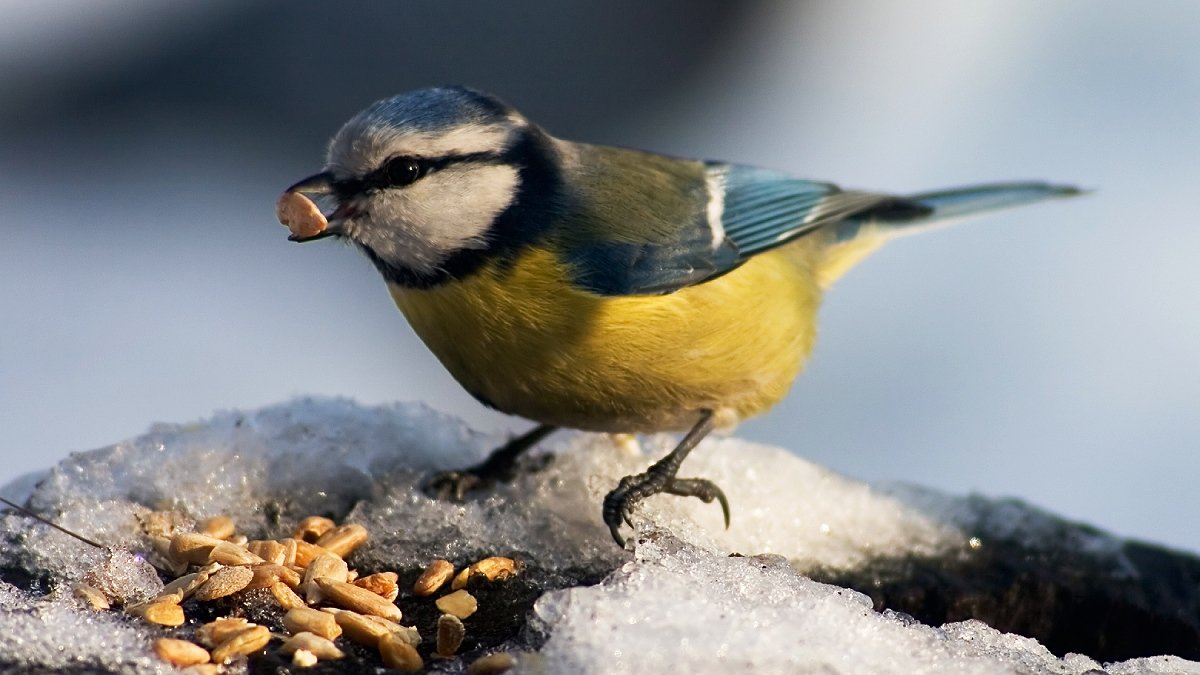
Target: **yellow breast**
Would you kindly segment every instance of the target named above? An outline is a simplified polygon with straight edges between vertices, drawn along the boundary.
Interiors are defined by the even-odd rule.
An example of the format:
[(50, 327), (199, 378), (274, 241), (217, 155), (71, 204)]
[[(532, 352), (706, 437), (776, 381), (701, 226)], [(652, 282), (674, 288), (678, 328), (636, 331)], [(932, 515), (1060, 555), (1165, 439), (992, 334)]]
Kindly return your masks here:
[(821, 292), (816, 270), (819, 251), (806, 240), (757, 256), (730, 274), (668, 295), (605, 297), (570, 286), (566, 270), (548, 250), (532, 250), (508, 265), (487, 267), (465, 280), (429, 289), (389, 288), (396, 303), (423, 341), (467, 390), (499, 410), (548, 424), (603, 431), (644, 432), (684, 429), (692, 424), (699, 409), (713, 409), (726, 424), (761, 412), (783, 398), (812, 347)]

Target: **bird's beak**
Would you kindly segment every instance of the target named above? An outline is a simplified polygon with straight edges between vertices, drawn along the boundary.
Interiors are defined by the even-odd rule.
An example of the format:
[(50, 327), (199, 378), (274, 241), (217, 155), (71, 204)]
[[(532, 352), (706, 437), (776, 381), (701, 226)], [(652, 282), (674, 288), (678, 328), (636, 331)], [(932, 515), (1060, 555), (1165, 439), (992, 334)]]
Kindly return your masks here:
[(326, 171), (300, 180), (286, 189), (277, 204), (277, 215), (280, 222), (290, 229), (289, 241), (305, 242), (343, 234), (342, 223), (356, 211), (350, 203), (341, 201), (334, 188), (332, 175)]
[(332, 175), (328, 172), (322, 172), (303, 179), (295, 183), (286, 189), (285, 192), (295, 192), (313, 194), (329, 194), (333, 192)]

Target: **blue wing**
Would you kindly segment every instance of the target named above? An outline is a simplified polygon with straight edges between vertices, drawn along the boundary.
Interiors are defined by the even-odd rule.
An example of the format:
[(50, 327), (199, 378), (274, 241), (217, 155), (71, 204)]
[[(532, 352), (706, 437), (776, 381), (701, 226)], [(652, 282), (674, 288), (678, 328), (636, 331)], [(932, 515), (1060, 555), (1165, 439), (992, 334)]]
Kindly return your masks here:
[(657, 209), (664, 185), (656, 185), (657, 195), (629, 194), (619, 213), (608, 212), (608, 217), (620, 223), (640, 222), (646, 237), (622, 236), (571, 242), (569, 257), (577, 284), (602, 295), (634, 295), (667, 293), (715, 278), (736, 268), (751, 257), (838, 221), (868, 215), (879, 217), (924, 215), (930, 209), (894, 196), (873, 193), (844, 191), (829, 183), (795, 179), (771, 170), (710, 162), (689, 176), (678, 176), (674, 186), (687, 196), (687, 208)]
[[(827, 227), (837, 242), (853, 239), (867, 222), (880, 232), (903, 231), (911, 225), (1079, 193), (1074, 188), (1031, 182), (984, 185), (905, 196), (842, 189), (831, 183), (791, 178), (783, 173), (746, 166), (711, 162), (704, 164), (654, 157), (659, 167), (626, 185), (620, 199), (607, 202), (603, 222), (581, 229), (590, 234), (571, 243), (568, 256), (577, 284), (602, 295), (636, 295), (668, 293), (718, 277), (734, 269), (752, 257)], [(630, 174), (637, 170), (628, 164), (623, 169)]]
[(754, 255), (794, 240), (829, 225), (851, 219), (908, 220), (927, 215), (933, 210), (925, 205), (892, 195), (859, 191), (845, 191), (830, 183), (796, 179), (772, 171), (743, 166), (713, 165), (709, 168), (724, 185), (723, 214), (721, 218), (725, 238), (737, 248), (739, 264)]

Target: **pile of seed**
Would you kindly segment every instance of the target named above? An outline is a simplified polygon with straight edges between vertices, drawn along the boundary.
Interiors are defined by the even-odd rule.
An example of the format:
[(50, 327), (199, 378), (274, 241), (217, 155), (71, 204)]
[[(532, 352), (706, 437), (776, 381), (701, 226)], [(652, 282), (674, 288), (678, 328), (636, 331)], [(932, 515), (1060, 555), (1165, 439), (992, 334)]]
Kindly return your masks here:
[[(395, 603), (399, 593), (397, 572), (385, 571), (362, 576), (348, 566), (345, 558), (368, 541), (368, 531), (360, 524), (337, 525), (328, 518), (314, 516), (303, 519), (289, 538), (251, 541), (236, 532), (234, 520), (223, 515), (200, 522), (193, 532), (169, 534), (178, 520), (176, 514), (155, 512), (148, 526), (160, 566), (176, 577), (153, 600), (124, 606), (125, 611), (155, 625), (181, 628), (187, 621), (183, 603), (206, 603), (265, 588), (283, 611), (284, 636), (240, 617), (223, 617), (198, 626), (193, 640), (160, 637), (153, 646), (161, 659), (197, 675), (218, 674), (224, 664), (270, 649), (273, 640), (279, 639), (278, 651), (299, 668), (346, 656), (337, 641), (348, 640), (378, 652), (384, 666), (405, 672), (419, 672), (426, 666), (416, 648), (422, 639), (417, 627), (401, 625), (402, 613)], [(431, 562), (414, 584), (413, 595), (423, 598), (434, 596), (449, 583), (451, 590), (433, 601), (441, 615), (430, 629), (436, 637), (435, 659), (453, 659), (467, 632), (462, 620), (477, 612), (478, 602), (467, 589), (468, 583), (505, 581), (519, 572), (517, 562), (507, 557), (488, 557), (465, 567), (456, 575), (454, 565), (442, 559)], [(472, 663), (467, 672), (478, 674), (505, 672), (516, 663), (512, 655), (501, 652), (484, 656)], [(74, 593), (97, 611), (108, 610), (115, 599), (94, 585), (80, 583)]]

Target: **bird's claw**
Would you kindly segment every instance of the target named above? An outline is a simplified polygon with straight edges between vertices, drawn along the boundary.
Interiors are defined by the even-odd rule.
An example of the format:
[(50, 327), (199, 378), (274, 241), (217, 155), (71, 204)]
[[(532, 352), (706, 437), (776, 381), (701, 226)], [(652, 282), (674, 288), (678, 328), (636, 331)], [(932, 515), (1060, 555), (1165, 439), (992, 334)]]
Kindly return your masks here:
[(709, 480), (693, 478), (689, 479), (673, 479), (664, 487), (663, 492), (679, 496), (691, 496), (699, 498), (704, 503), (711, 503), (715, 500), (719, 502), (722, 509), (725, 528), (728, 529), (730, 525), (730, 508), (728, 500), (725, 494), (716, 484)]
[(726, 529), (730, 524), (730, 509), (728, 499), (722, 490), (714, 483), (706, 479), (693, 478), (681, 479), (671, 477), (664, 480), (661, 475), (651, 472), (624, 477), (615, 489), (608, 493), (603, 502), (603, 517), (615, 542), (624, 549), (625, 540), (619, 532), (622, 521), (633, 529), (632, 515), (634, 506), (647, 497), (661, 493), (687, 497), (696, 497), (705, 503), (710, 503), (716, 500), (721, 505)]
[(424, 486), (425, 492), (431, 496), (444, 501), (464, 501), (468, 493), (488, 488), (499, 482), (512, 482), (522, 470), (532, 472), (541, 471), (551, 462), (552, 456), (533, 459), (518, 467), (518, 461), (522, 454), (555, 430), (553, 426), (541, 425), (509, 441), (494, 451), (478, 464), (464, 469), (436, 473)]
[(444, 501), (463, 502), (470, 493), (488, 489), (499, 483), (510, 483), (523, 473), (537, 473), (548, 467), (553, 460), (552, 454), (538, 457), (527, 457), (521, 462), (496, 462), (490, 458), (479, 464), (468, 468), (435, 473), (425, 484), (425, 492), (432, 497)]
[(435, 474), (425, 485), (425, 492), (438, 500), (444, 501), (463, 502), (469, 492), (489, 487), (493, 481), (471, 470), (446, 471)]

